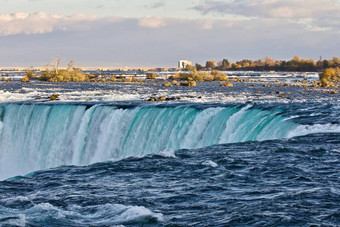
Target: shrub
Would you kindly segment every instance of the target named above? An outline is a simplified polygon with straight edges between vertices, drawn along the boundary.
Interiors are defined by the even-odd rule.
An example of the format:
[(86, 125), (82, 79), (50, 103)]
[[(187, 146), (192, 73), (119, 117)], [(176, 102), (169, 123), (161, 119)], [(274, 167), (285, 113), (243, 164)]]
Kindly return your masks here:
[(35, 76), (34, 75), (33, 71), (26, 71), (26, 77), (29, 77), (27, 78), (31, 79)]
[(180, 83), (181, 86), (194, 87), (196, 86), (196, 82), (194, 81), (184, 81)]
[(228, 79), (228, 77), (223, 73), (217, 70), (214, 70), (209, 73), (210, 72), (197, 71), (195, 68), (194, 70), (187, 73), (178, 73), (174, 75), (170, 76), (170, 79), (176, 79), (190, 81), (202, 82), (219, 81), (227, 81)]
[(196, 86), (196, 82), (194, 81), (189, 81), (188, 86), (191, 87), (195, 87)]
[(93, 79), (96, 77), (95, 75), (83, 74), (81, 70), (76, 68), (75, 67), (72, 71), (64, 70), (58, 70), (58, 72), (54, 71), (49, 71), (47, 70), (42, 72), (42, 74), (39, 78), (38, 76), (37, 79), (45, 81), (54, 82), (85, 82), (90, 81), (90, 78)]
[(163, 86), (168, 87), (172, 87), (172, 86), (171, 82), (166, 82), (168, 83), (163, 83)]
[(189, 80), (192, 80), (198, 82), (209, 81), (213, 81), (213, 76), (210, 74), (206, 72), (199, 71), (197, 72), (198, 71), (193, 71), (188, 77)]
[(319, 78), (321, 83), (323, 87), (327, 86), (331, 83), (329, 82), (335, 82), (340, 81), (340, 68), (338, 67), (336, 68), (328, 68), (323, 72), (320, 75), (319, 73)]
[(111, 76), (109, 81), (111, 82), (115, 82), (116, 81), (116, 77), (115, 76)]
[(132, 77), (126, 77), (122, 79), (122, 82), (132, 82)]
[(172, 81), (172, 82), (175, 86), (179, 86), (179, 82), (178, 82), (175, 80)]
[(103, 78), (100, 78), (96, 81), (102, 83), (106, 82), (107, 81)]
[(22, 82), (29, 82), (30, 80), (29, 76), (26, 76), (22, 78), (21, 81)]
[(211, 70), (211, 75), (213, 75), (214, 81), (227, 81), (228, 79), (227, 75), (226, 75), (223, 73), (217, 70), (213, 70), (212, 72)]
[(59, 94), (53, 94), (48, 98), (53, 101), (58, 100), (59, 100)]
[(326, 78), (322, 78), (321, 80), (320, 78), (321, 85), (322, 87), (326, 87), (328, 84), (328, 80)]
[(186, 80), (188, 79), (189, 73), (176, 73), (176, 74), (169, 77), (169, 79), (173, 79)]
[(153, 73), (147, 73), (146, 76), (147, 79), (156, 79), (157, 75)]

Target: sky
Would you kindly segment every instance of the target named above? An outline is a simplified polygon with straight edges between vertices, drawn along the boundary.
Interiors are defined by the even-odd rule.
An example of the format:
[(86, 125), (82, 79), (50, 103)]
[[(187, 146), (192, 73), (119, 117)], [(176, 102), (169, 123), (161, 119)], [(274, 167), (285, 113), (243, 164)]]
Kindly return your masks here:
[(296, 55), (309, 59), (329, 59), (340, 54), (340, 0), (170, 0), (15, 0), (0, 0), (0, 67), (17, 66), (32, 66), (41, 67), (49, 63), (57, 56), (62, 57), (64, 66), (71, 60), (75, 61), (76, 66), (111, 67), (176, 67), (178, 60), (185, 59), (202, 64), (211, 59), (218, 61), (225, 59), (232, 61), (247, 59), (257, 60), (268, 56), (276, 59), (289, 60)]

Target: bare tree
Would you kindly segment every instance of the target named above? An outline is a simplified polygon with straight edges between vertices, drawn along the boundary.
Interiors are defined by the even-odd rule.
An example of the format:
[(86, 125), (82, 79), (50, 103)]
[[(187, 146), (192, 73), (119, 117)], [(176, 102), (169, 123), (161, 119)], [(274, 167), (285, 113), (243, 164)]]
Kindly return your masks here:
[(72, 71), (74, 68), (75, 63), (72, 59), (68, 64), (67, 69), (68, 71)]
[(56, 73), (58, 74), (58, 70), (60, 63), (61, 62), (65, 60), (63, 59), (59, 56), (56, 56), (52, 62), (51, 64), (53, 67)]

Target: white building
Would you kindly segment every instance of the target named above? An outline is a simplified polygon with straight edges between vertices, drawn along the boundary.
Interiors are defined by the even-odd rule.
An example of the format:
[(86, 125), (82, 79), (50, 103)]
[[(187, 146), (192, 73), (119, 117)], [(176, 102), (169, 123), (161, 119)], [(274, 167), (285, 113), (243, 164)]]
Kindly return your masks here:
[(179, 60), (178, 64), (178, 68), (183, 69), (185, 69), (188, 65), (191, 66), (192, 66), (192, 62), (187, 60)]

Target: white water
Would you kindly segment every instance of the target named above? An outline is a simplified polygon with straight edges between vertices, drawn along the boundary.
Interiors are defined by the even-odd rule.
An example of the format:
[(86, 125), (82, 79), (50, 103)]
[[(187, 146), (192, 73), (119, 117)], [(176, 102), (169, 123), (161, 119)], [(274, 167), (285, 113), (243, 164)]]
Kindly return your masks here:
[(134, 156), (142, 156), (167, 151), (175, 151), (179, 149), (187, 149), (200, 148), (216, 144), (249, 141), (259, 141), (272, 139), (285, 138), (296, 134), (297, 124), (288, 121), (277, 112), (270, 112), (252, 108), (248, 105), (241, 108), (233, 107), (213, 107), (200, 110), (190, 107), (139, 107), (124, 109), (113, 106), (96, 105), (88, 109), (83, 105), (29, 105), (5, 104), (0, 107), (0, 179), (27, 173), (37, 170), (64, 165), (82, 165)]
[(340, 133), (340, 125), (328, 123), (329, 124), (323, 124), (305, 125), (301, 125), (299, 126), (294, 130), (287, 134), (289, 138), (297, 136), (301, 136), (310, 134), (321, 133)]
[[(26, 221), (31, 221), (38, 220), (42, 221), (50, 219), (52, 217), (56, 219), (63, 219), (67, 217), (74, 225), (85, 226), (89, 225), (106, 226), (114, 224), (118, 225), (125, 224), (132, 224), (141, 222), (141, 220), (154, 220), (161, 223), (164, 219), (163, 214), (159, 213), (155, 213), (142, 206), (127, 206), (119, 204), (105, 204), (97, 206), (69, 206), (64, 208), (56, 207), (49, 203), (40, 203), (28, 208), (20, 211), (13, 209), (1, 209), (5, 213), (0, 213), (0, 218), (10, 216), (13, 218), (6, 223), (16, 226), (26, 226)], [(94, 209), (95, 213), (92, 212)]]

